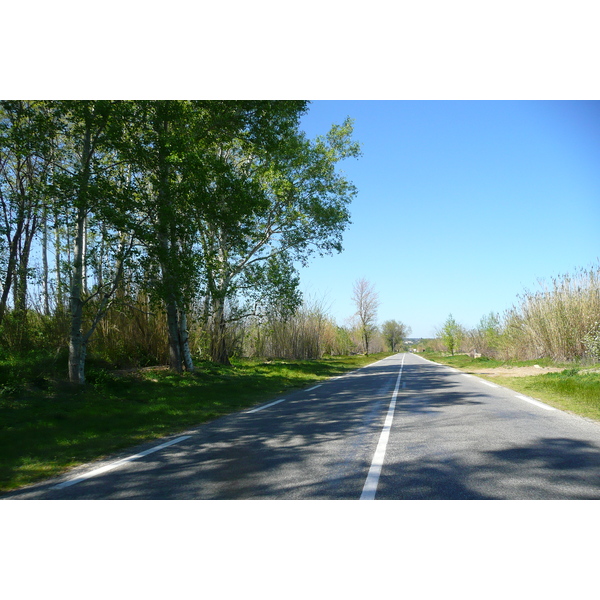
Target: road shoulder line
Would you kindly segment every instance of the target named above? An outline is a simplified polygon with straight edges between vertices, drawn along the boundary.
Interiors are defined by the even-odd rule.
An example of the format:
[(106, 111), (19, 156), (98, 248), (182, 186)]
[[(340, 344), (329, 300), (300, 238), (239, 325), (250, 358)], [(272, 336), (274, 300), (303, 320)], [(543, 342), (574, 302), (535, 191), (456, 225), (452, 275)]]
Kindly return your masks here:
[(114, 469), (122, 465), (153, 453), (184, 440), (188, 439), (193, 436), (188, 435), (186, 436), (181, 436), (168, 442), (153, 447), (149, 449), (123, 459), (117, 461), (75, 477), (52, 487), (51, 489), (62, 489), (76, 484), (80, 482), (93, 477)]

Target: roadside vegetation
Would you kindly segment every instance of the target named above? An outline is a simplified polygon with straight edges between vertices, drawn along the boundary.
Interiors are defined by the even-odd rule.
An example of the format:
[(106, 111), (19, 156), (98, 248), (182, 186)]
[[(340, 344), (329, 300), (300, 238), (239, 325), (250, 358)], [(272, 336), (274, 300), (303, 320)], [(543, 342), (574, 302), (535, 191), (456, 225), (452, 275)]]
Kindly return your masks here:
[(474, 328), (468, 329), (456, 321), (451, 314), (442, 326), (438, 328), (435, 338), (421, 341), (417, 349), (453, 353), (468, 353), (494, 359), (516, 361), (549, 359), (561, 363), (595, 362), (600, 360), (600, 263), (587, 269), (582, 269), (552, 278), (550, 282), (540, 281), (538, 291), (526, 290), (504, 314), (490, 313), (483, 316)]
[[(445, 353), (431, 351), (420, 354), (429, 360), (454, 367), (467, 373), (473, 374), (518, 392), (545, 402), (554, 407), (600, 422), (600, 364), (587, 361), (583, 364), (574, 362), (561, 362), (546, 358), (534, 360), (504, 360), (481, 357), (474, 358), (466, 354), (449, 355)], [(528, 372), (539, 369), (539, 374), (522, 375), (517, 371), (528, 367)], [(557, 372), (543, 372), (548, 367), (557, 370)], [(501, 372), (493, 372), (496, 368)]]
[(72, 467), (112, 454), (128, 447), (182, 431), (223, 415), (243, 409), (361, 367), (389, 355), (385, 353), (339, 357), (325, 357), (320, 360), (246, 359), (232, 359), (230, 367), (208, 362), (200, 363), (193, 373), (177, 374), (165, 367), (158, 367), (113, 371), (92, 362), (88, 370), (88, 385), (79, 386), (54, 377), (63, 372), (67, 358), (65, 354), (55, 362), (32, 353), (28, 359), (17, 364), (6, 360), (0, 362), (0, 370), (19, 373), (19, 389), (13, 389), (0, 395), (0, 421), (3, 427), (0, 442), (0, 492), (4, 492), (57, 475)]
[[(362, 155), (349, 118), (310, 140), (299, 125), (310, 104), (305, 101), (92, 100), (54, 101), (0, 100), (0, 491), (57, 474), (70, 466), (188, 427), (376, 360), (388, 346), (376, 323), (376, 305), (371, 304), (366, 322), (359, 312), (340, 325), (329, 315), (324, 301), (301, 296), (297, 264), (308, 265), (313, 257), (341, 253), (343, 235), (350, 223), (350, 205), (358, 191), (339, 166)], [(389, 345), (399, 347), (397, 330)]]
[[(493, 313), (483, 316), (475, 328), (467, 329), (450, 316), (439, 329), (434, 339), (421, 340), (415, 349), (431, 360), (469, 371), (509, 388), (544, 401), (558, 408), (600, 421), (600, 264), (552, 278), (550, 282), (540, 281), (538, 291), (526, 290), (503, 315)], [(532, 367), (551, 367), (556, 371), (516, 377), (506, 373), (487, 374), (476, 371), (482, 369)]]
[(239, 324), (259, 328), (276, 317), (284, 321), (302, 305), (296, 263), (307, 264), (312, 256), (340, 253), (343, 233), (350, 223), (349, 206), (358, 190), (338, 169), (340, 162), (361, 156), (350, 119), (309, 140), (299, 126), (309, 105), (304, 101), (0, 101), (0, 106), (0, 338), (3, 348), (14, 353), (30, 349), (68, 349), (66, 372), (71, 383), (85, 385), (87, 360), (110, 352), (113, 360), (153, 364), (167, 362), (174, 372), (193, 372), (197, 358), (227, 365), (239, 348)]

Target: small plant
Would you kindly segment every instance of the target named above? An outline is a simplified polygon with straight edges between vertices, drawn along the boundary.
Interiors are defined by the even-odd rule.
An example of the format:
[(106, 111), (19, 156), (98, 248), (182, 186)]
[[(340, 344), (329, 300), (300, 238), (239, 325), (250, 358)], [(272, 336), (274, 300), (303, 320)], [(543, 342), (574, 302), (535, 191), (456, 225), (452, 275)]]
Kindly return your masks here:
[(595, 359), (600, 360), (600, 322), (596, 322), (589, 332), (584, 336), (582, 341), (588, 355)]
[(575, 376), (579, 374), (580, 369), (576, 368), (568, 368), (570, 369), (566, 369), (561, 372), (561, 375), (566, 376)]
[(6, 383), (4, 384), (0, 384), (0, 397), (6, 397), (8, 398), (13, 397), (21, 393), (23, 386), (16, 383)]

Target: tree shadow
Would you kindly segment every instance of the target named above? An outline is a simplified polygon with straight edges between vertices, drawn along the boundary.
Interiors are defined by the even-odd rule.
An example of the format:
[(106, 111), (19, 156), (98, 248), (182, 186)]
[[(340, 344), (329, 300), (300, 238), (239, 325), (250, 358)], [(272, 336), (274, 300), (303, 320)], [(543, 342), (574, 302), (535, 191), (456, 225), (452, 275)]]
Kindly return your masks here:
[(600, 499), (600, 447), (587, 441), (564, 438), (540, 438), (527, 445), (509, 447), (499, 450), (478, 451), (468, 462), (455, 456), (445, 457), (429, 456), (411, 460), (399, 460), (391, 464), (386, 464), (378, 489), (378, 498), (390, 499), (444, 500), (487, 499), (537, 500), (548, 499)]
[[(106, 499), (239, 499), (354, 498), (359, 497), (390, 398), (393, 377), (386, 377), (397, 372), (397, 368), (380, 366), (344, 375), (352, 380), (351, 387), (335, 381), (312, 391), (304, 390), (287, 394), (284, 402), (260, 412), (231, 414), (204, 424), (191, 432), (192, 438), (131, 463), (131, 470), (127, 465), (60, 490), (45, 488), (44, 498), (69, 499), (101, 498)], [(134, 448), (129, 451), (132, 455), (139, 450)]]
[[(61, 490), (45, 489), (44, 498), (70, 499), (359, 499), (398, 376), (398, 366), (383, 364), (345, 375), (353, 384), (342, 381), (325, 383), (316, 389), (286, 394), (286, 401), (256, 413), (242, 412), (221, 417), (187, 432), (191, 438), (119, 468)], [(600, 498), (600, 447), (585, 440), (546, 437), (527, 444), (471, 451), (468, 458), (455, 454), (436, 453), (436, 449), (411, 455), (404, 448), (396, 455), (388, 452), (377, 491), (377, 499), (431, 499), (444, 500)], [(481, 404), (487, 391), (467, 392), (452, 374), (412, 365), (404, 365), (407, 389), (399, 388), (394, 426), (418, 427), (419, 419), (410, 422), (409, 415), (435, 417), (437, 413), (460, 420), (463, 406)], [(135, 454), (139, 449), (133, 448), (127, 454)]]

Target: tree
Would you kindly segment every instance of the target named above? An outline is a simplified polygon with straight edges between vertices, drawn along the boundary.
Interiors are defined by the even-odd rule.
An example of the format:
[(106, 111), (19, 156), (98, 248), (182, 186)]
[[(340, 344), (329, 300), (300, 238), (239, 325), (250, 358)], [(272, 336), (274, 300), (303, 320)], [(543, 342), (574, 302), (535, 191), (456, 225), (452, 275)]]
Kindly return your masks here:
[[(125, 262), (133, 247), (130, 217), (133, 199), (123, 180), (123, 172), (116, 154), (129, 114), (122, 112), (126, 105), (116, 101), (63, 101), (54, 103), (55, 118), (62, 128), (53, 175), (52, 188), (63, 205), (62, 218), (71, 221), (74, 228), (69, 298), (70, 314), (69, 349), (69, 380), (78, 384), (85, 384), (85, 364), (88, 343), (98, 324), (108, 311), (124, 273)], [(114, 247), (113, 253), (115, 264), (111, 274), (91, 293), (87, 280), (87, 266), (89, 262), (88, 231), (91, 218), (104, 224), (103, 244), (109, 240), (109, 231)], [(85, 308), (90, 308), (90, 314), (84, 315)]]
[(398, 321), (392, 320), (385, 321), (382, 326), (382, 334), (385, 340), (389, 345), (392, 352), (396, 352), (396, 346), (403, 341), (403, 339), (409, 335), (411, 331), (411, 328)]
[[(56, 290), (56, 322), (60, 326), (69, 309), (69, 378), (84, 384), (86, 352), (91, 336), (116, 300), (126, 305), (125, 289), (147, 297), (148, 312), (160, 303), (165, 310), (170, 366), (177, 371), (194, 369), (187, 334), (187, 312), (193, 319), (203, 306), (205, 321), (211, 328), (210, 353), (213, 361), (228, 362), (227, 325), (248, 315), (265, 313), (273, 305), (284, 320), (301, 304), (296, 263), (306, 264), (310, 257), (341, 251), (342, 234), (349, 223), (349, 205), (357, 190), (336, 168), (341, 160), (359, 155), (359, 145), (353, 141), (351, 121), (335, 126), (324, 136), (309, 141), (298, 126), (308, 103), (303, 101), (3, 101), (0, 105), (0, 213), (0, 322), (14, 292), (14, 308), (24, 308), (33, 270), (28, 265), (30, 250), (38, 235), (42, 252), (40, 287), (44, 300), (44, 311), (50, 319), (50, 292)], [(48, 253), (55, 255), (51, 266)]]
[(500, 316), (492, 312), (487, 315), (483, 316), (475, 329), (469, 333), (473, 347), (473, 350), (477, 351), (487, 356), (493, 356), (498, 350), (500, 343), (502, 331)]
[(455, 351), (459, 349), (462, 340), (464, 336), (464, 330), (455, 320), (451, 313), (439, 332), (439, 337), (441, 338), (443, 343), (451, 354), (454, 355)]
[(129, 144), (124, 147), (124, 153), (135, 174), (137, 186), (142, 200), (139, 208), (143, 217), (135, 231), (145, 248), (146, 282), (165, 307), (167, 324), (170, 367), (177, 372), (182, 372), (184, 363), (189, 372), (194, 369), (188, 342), (186, 309), (195, 269), (194, 258), (190, 248), (194, 234), (185, 195), (182, 191), (182, 179), (181, 166), (185, 161), (186, 156), (194, 151), (194, 145), (198, 139), (198, 132), (193, 130), (191, 103), (180, 101), (142, 101), (133, 104), (134, 133)]
[(10, 289), (14, 287), (14, 308), (22, 317), (26, 309), (27, 283), (31, 247), (42, 217), (51, 152), (49, 141), (52, 137), (52, 126), (42, 102), (2, 101), (0, 105), (0, 203), (2, 211), (0, 230), (6, 240), (7, 253), (2, 270), (4, 275), (0, 300), (0, 324), (5, 313)]
[(227, 362), (224, 336), (226, 303), (233, 298), (233, 282), (243, 271), (255, 291), (263, 284), (273, 290), (273, 274), (277, 274), (284, 288), (295, 287), (285, 257), (265, 256), (266, 263), (263, 269), (259, 268), (256, 254), (266, 242), (257, 222), (268, 208), (268, 188), (256, 174), (273, 163), (283, 141), (297, 126), (298, 116), (305, 108), (306, 102), (242, 101), (153, 101), (135, 103), (142, 134), (129, 149), (130, 159), (141, 174), (146, 203), (144, 227), (139, 233), (147, 253), (148, 282), (166, 307), (171, 368), (182, 372), (182, 359), (188, 371), (193, 369), (186, 328), (186, 312), (193, 297), (201, 293), (206, 297), (205, 307), (212, 320), (211, 355), (220, 362)]
[[(349, 223), (348, 205), (356, 193), (354, 186), (336, 171), (337, 163), (344, 159), (359, 156), (359, 145), (352, 141), (352, 125), (349, 119), (342, 126), (333, 126), (327, 135), (310, 142), (298, 128), (297, 123), (290, 122), (289, 108), (282, 115), (280, 106), (272, 106), (271, 122), (283, 120), (287, 123), (275, 144), (266, 145), (241, 143), (236, 139), (219, 150), (226, 163), (228, 179), (221, 176), (210, 181), (213, 212), (203, 221), (200, 233), (206, 280), (207, 311), (211, 322), (211, 357), (213, 361), (228, 364), (225, 330), (227, 321), (260, 314), (262, 305), (275, 303), (292, 311), (302, 302), (297, 290), (298, 278), (293, 263), (300, 260), (304, 265), (315, 252), (322, 255), (341, 250), (341, 235)], [(230, 314), (225, 313), (229, 304)]]
[(355, 316), (357, 317), (361, 337), (365, 346), (365, 352), (368, 356), (369, 350), (369, 344), (373, 335), (376, 331), (377, 315), (379, 304), (379, 299), (373, 285), (369, 283), (366, 279), (362, 278), (355, 282), (353, 289), (353, 294), (352, 299), (356, 307), (356, 311)]

